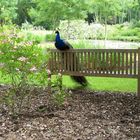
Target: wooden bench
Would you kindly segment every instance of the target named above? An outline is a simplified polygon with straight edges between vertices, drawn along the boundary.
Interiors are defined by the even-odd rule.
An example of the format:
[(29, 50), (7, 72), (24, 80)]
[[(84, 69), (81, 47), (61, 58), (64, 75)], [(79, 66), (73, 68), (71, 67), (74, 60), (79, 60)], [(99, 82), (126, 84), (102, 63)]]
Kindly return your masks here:
[(137, 94), (140, 98), (140, 48), (138, 49), (75, 49), (67, 51), (60, 51), (55, 49), (51, 49), (50, 52), (50, 57), (48, 65), (48, 69), (52, 72), (48, 75), (50, 79), (52, 74), (53, 75), (60, 73), (63, 75), (87, 76), (89, 76), (108, 77), (129, 78), (138, 78)]

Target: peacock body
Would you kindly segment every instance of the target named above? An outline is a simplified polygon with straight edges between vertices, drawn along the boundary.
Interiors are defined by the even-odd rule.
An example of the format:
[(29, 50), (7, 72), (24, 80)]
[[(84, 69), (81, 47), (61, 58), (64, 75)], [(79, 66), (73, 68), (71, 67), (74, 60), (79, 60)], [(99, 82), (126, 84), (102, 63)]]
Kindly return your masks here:
[[(56, 33), (55, 42), (55, 46), (58, 50), (65, 51), (71, 49), (73, 49), (72, 45), (66, 41), (60, 38), (60, 34), (59, 31), (54, 32)], [(87, 81), (85, 77), (83, 76), (71, 76), (72, 79), (83, 86), (87, 86)], [(63, 58), (64, 60), (64, 57)]]

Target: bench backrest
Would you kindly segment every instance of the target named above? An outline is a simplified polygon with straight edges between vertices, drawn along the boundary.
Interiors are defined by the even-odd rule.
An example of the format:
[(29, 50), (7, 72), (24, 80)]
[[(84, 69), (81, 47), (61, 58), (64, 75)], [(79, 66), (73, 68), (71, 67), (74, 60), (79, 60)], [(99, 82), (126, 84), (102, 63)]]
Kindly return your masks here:
[(122, 77), (137, 78), (138, 76), (138, 49), (76, 49), (63, 52), (55, 49), (51, 49), (50, 69), (52, 73), (52, 74), (56, 74), (60, 72), (63, 74), (72, 75), (76, 75), (95, 76), (116, 77)]
[(138, 95), (140, 98), (140, 48), (138, 49), (75, 49), (67, 51), (60, 51), (55, 49), (51, 49), (50, 52), (51, 57), (50, 58), (48, 65), (48, 69), (50, 69), (51, 73), (52, 74), (56, 74), (60, 73), (64, 75), (87, 76), (111, 77), (130, 78), (137, 78), (138, 80), (138, 87), (137, 85), (138, 91)]

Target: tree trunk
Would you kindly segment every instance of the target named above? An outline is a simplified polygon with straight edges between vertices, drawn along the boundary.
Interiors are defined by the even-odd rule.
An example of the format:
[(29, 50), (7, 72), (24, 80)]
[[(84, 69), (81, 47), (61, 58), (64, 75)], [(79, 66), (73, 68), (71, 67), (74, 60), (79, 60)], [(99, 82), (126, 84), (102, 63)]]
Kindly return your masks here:
[(104, 42), (104, 46), (106, 46), (107, 34), (107, 19), (105, 17), (105, 35)]
[(4, 24), (4, 20), (2, 18), (0, 21), (0, 25), (2, 28)]
[(68, 18), (68, 22), (66, 23), (68, 23), (67, 28), (67, 39), (70, 39), (70, 35), (69, 31), (70, 27), (70, 20)]

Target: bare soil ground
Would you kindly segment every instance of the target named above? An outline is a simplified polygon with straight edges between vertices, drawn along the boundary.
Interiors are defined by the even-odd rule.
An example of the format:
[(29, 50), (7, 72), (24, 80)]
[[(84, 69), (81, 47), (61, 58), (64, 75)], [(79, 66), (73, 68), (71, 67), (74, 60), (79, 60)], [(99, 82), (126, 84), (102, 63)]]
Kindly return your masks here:
[[(137, 98), (135, 94), (129, 93), (121, 93), (117, 92), (113, 93), (107, 92), (101, 92), (81, 90), (72, 90), (71, 97), (67, 100), (63, 106), (59, 107), (49, 105), (48, 100), (47, 90), (39, 89), (34, 89), (34, 95), (31, 101), (30, 111), (21, 115), (15, 119), (12, 119), (6, 114), (2, 107), (0, 113), (0, 140), (140, 140), (140, 99)], [(0, 86), (0, 93), (4, 92), (5, 88), (6, 87)]]

